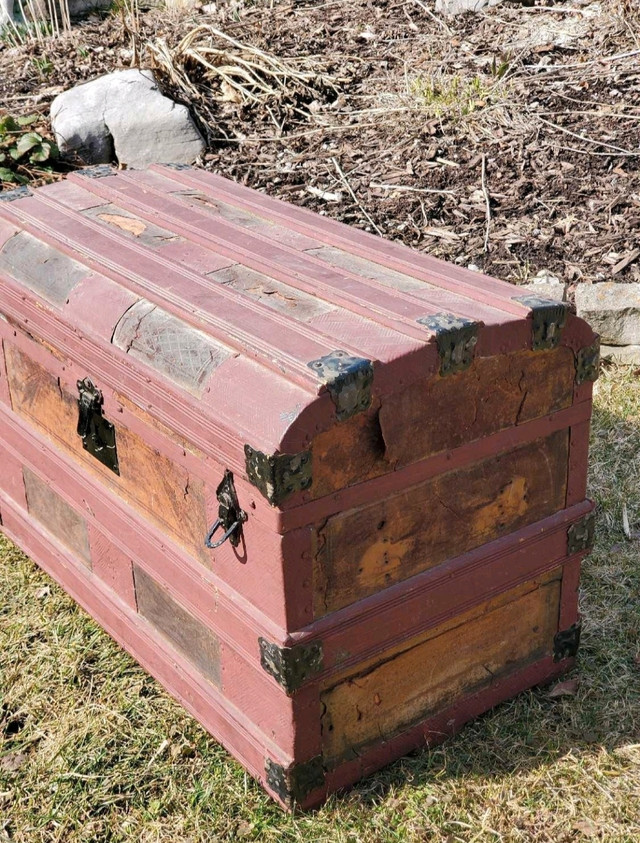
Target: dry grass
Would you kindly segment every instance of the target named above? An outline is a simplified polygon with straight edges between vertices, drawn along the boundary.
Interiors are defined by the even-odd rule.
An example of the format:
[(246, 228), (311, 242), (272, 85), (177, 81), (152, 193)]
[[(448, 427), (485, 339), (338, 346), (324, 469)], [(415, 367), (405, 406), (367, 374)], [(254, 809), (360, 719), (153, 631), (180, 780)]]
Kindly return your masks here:
[[(580, 680), (576, 697), (551, 698), (547, 689), (535, 689), (483, 716), (439, 748), (403, 759), (308, 817), (282, 815), (243, 770), (34, 565), (3, 539), (0, 545), (0, 838), (25, 843), (132, 841), (179, 843), (207, 841), (326, 841), (330, 843), (502, 841), (635, 843), (640, 837), (640, 572), (637, 531), (640, 526), (640, 390), (637, 373), (622, 368), (606, 371), (597, 385), (591, 460), (591, 492), (599, 506), (599, 528), (595, 550), (585, 566), (582, 590), (583, 642), (575, 677)], [(633, 538), (626, 539), (621, 518), (626, 505)]]
[[(317, 94), (316, 87), (331, 85), (330, 78), (318, 71), (322, 62), (312, 57), (301, 59), (280, 58), (256, 47), (240, 42), (224, 32), (210, 25), (202, 24), (191, 30), (172, 48), (163, 37), (149, 41), (145, 48), (151, 62), (190, 103), (205, 123), (209, 119), (215, 121), (214, 115), (206, 105), (207, 100), (264, 107), (288, 105), (289, 109), (306, 119), (310, 112), (299, 109), (299, 103), (304, 100), (312, 101)], [(272, 113), (276, 128), (282, 128), (276, 116)]]

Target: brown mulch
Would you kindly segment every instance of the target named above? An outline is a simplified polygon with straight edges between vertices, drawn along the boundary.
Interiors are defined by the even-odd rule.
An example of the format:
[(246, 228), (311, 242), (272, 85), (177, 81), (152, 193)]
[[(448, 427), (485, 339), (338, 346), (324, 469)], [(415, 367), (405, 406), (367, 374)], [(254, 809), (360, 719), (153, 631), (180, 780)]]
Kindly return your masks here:
[[(528, 8), (509, 2), (481, 13), (445, 20), (435, 15), (429, 0), (329, 0), (323, 3), (259, 0), (250, 4), (220, 4), (213, 14), (195, 10), (179, 17), (152, 11), (144, 15), (140, 44), (160, 37), (172, 48), (195, 24), (208, 23), (239, 40), (282, 58), (308, 57), (322, 75), (311, 93), (294, 89), (264, 104), (223, 101), (195, 67), (190, 70), (201, 97), (190, 101), (210, 142), (203, 166), (251, 186), (462, 265), (472, 265), (520, 284), (544, 268), (569, 282), (640, 281), (640, 197), (640, 35), (640, 8), (629, 0), (555, 4), (550, 0)], [(93, 18), (44, 48), (0, 48), (0, 104), (13, 114), (46, 111), (53, 97), (66, 87), (131, 63), (130, 39), (117, 18)], [(166, 78), (167, 89), (186, 99)]]

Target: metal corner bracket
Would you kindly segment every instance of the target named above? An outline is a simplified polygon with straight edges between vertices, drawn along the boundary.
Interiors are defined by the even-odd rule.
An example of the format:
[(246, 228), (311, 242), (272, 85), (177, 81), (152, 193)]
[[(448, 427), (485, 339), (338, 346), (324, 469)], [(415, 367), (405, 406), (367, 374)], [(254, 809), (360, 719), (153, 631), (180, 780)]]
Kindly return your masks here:
[(596, 381), (599, 375), (600, 367), (600, 340), (599, 336), (592, 345), (581, 349), (575, 354), (575, 362), (576, 374), (575, 379), (577, 384), (579, 385), (586, 381)]
[(532, 349), (537, 351), (556, 348), (560, 341), (563, 329), (565, 325), (569, 308), (566, 303), (531, 295), (511, 297), (516, 301), (530, 308), (532, 315)]
[(336, 408), (336, 415), (339, 421), (343, 421), (358, 413), (366, 410), (371, 404), (371, 389), (373, 381), (373, 365), (371, 360), (350, 355), (346, 351), (337, 350), (307, 364), (327, 387)]
[(427, 328), (435, 334), (437, 348), (440, 359), (440, 375), (445, 376), (469, 368), (473, 359), (480, 323), (449, 313), (442, 312), (434, 315), (418, 318), (417, 322)]
[(323, 651), (321, 642), (313, 642), (309, 644), (302, 644), (291, 647), (281, 647), (260, 636), (258, 640), (260, 649), (261, 665), (264, 670), (276, 679), (289, 696), (300, 688), (307, 680), (321, 672), (323, 665)]
[(554, 637), (553, 644), (553, 661), (557, 662), (567, 658), (574, 658), (578, 652), (581, 632), (581, 621), (579, 620), (567, 629), (559, 631)]
[(245, 453), (246, 471), (248, 479), (261, 493), (271, 505), (276, 506), (294, 492), (308, 489), (312, 484), (311, 467), (311, 451), (305, 451), (294, 454), (284, 454), (268, 455), (245, 444), (244, 449)]
[(567, 531), (567, 553), (570, 555), (580, 552), (589, 550), (593, 546), (595, 529), (595, 512), (591, 511), (581, 519), (570, 526)]
[(308, 794), (317, 789), (324, 787), (325, 783), (325, 774), (322, 756), (316, 756), (309, 760), (293, 765), (286, 769), (281, 765), (267, 758), (265, 764), (266, 784), (290, 809), (297, 803), (302, 803)]

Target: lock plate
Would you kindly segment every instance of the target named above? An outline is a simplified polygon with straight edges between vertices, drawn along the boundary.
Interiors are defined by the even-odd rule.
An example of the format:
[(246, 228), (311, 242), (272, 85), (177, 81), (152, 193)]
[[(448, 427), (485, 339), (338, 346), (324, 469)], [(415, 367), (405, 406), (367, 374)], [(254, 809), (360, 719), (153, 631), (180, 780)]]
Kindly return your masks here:
[(88, 377), (76, 382), (79, 394), (78, 403), (79, 414), (78, 418), (77, 433), (82, 439), (83, 447), (100, 462), (116, 474), (120, 474), (118, 461), (116, 441), (116, 434), (114, 425), (105, 418), (102, 412), (103, 396), (100, 390), (96, 388), (92, 381)]

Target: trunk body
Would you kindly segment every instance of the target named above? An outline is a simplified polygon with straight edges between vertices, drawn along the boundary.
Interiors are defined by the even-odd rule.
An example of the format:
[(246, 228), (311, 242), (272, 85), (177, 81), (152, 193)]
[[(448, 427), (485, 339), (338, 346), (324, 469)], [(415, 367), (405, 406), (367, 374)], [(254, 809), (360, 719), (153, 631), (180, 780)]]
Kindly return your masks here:
[(501, 700), (567, 670), (577, 650), (579, 566), (592, 538), (592, 505), (584, 499), (592, 382), (597, 374), (597, 336), (561, 304), (520, 298), (516, 287), (448, 265), (256, 193), (208, 173), (154, 166), (148, 171), (91, 170), (0, 204), (0, 513), (3, 530), (55, 578), (284, 804), (308, 807), (418, 745), (435, 742)]

